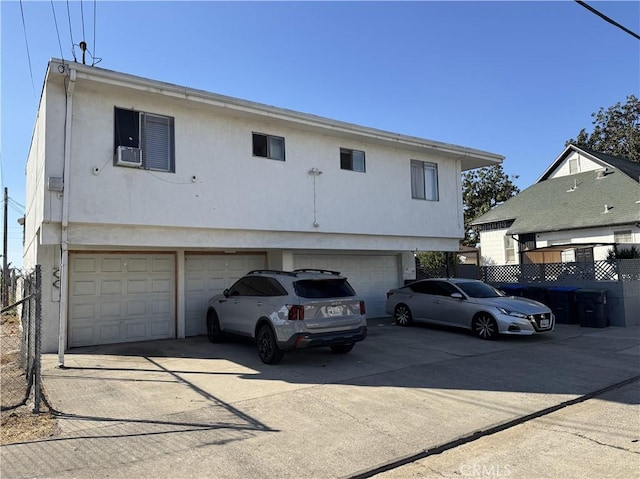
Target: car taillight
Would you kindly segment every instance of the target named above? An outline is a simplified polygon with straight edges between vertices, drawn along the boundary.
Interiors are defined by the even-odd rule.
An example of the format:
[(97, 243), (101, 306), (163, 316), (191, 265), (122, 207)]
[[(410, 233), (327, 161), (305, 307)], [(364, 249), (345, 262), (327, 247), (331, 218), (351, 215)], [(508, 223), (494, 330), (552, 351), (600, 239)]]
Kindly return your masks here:
[(362, 299), (359, 303), (360, 310), (360, 314), (362, 315), (366, 314), (365, 302)]
[(291, 321), (300, 320), (304, 320), (304, 306), (298, 305), (289, 305), (288, 308), (289, 308), (288, 315), (288, 320), (293, 320)]

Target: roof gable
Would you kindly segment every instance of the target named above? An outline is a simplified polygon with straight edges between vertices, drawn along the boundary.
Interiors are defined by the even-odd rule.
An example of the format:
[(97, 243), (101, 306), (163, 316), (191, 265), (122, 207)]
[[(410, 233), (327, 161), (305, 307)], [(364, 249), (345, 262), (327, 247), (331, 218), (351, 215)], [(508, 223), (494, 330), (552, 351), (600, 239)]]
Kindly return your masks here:
[(591, 162), (604, 169), (614, 168), (619, 170), (637, 182), (640, 181), (640, 163), (634, 162), (624, 158), (599, 152), (586, 148), (571, 144), (570, 143), (563, 151), (536, 181), (536, 183), (550, 179), (557, 173), (567, 159), (576, 153), (585, 157)]

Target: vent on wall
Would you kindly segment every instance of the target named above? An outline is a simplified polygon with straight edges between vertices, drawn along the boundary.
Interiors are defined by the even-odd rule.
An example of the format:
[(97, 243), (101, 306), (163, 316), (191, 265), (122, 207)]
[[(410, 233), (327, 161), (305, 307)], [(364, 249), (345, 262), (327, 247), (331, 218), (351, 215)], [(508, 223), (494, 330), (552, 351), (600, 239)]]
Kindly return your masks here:
[(118, 146), (116, 150), (115, 157), (116, 155), (115, 161), (116, 165), (120, 166), (137, 167), (142, 167), (142, 150), (138, 148), (123, 146)]

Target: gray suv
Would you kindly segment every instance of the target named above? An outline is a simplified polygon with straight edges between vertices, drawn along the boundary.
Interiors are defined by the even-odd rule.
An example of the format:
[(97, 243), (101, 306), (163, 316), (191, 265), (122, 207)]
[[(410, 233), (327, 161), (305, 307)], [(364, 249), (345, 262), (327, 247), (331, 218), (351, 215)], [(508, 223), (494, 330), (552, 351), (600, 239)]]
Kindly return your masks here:
[(285, 351), (301, 348), (328, 346), (336, 354), (348, 353), (356, 343), (365, 339), (367, 331), (364, 301), (359, 298), (344, 276), (335, 271), (304, 269), (292, 271), (256, 270), (250, 272), (240, 279), (230, 288), (209, 300), (206, 319), (208, 340), (215, 343), (223, 341), (227, 333), (250, 337), (256, 340), (259, 357), (265, 364), (275, 364), (281, 361)]

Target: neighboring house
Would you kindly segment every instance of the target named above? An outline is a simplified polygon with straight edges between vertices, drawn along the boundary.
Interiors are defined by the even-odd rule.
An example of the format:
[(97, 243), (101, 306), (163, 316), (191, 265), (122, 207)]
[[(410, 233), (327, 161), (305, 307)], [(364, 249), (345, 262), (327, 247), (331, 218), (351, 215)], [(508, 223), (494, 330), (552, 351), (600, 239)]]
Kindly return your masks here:
[(609, 250), (615, 247), (621, 249), (640, 244), (640, 163), (570, 145), (562, 153), (533, 185), (471, 222), (480, 230), (480, 246), (484, 265), (575, 262), (591, 262), (606, 259)]
[(43, 287), (44, 352), (97, 344), (190, 336), (204, 333), (205, 302), (251, 269), (323, 268), (343, 272), (366, 302), (368, 317), (384, 316), (385, 291), (415, 277), (414, 250), (456, 251), (464, 232), (461, 191), (461, 171), (501, 163), (500, 155), (355, 125), (56, 59), (49, 62), (27, 165), (27, 207), (25, 231), (24, 266), (42, 265)]

